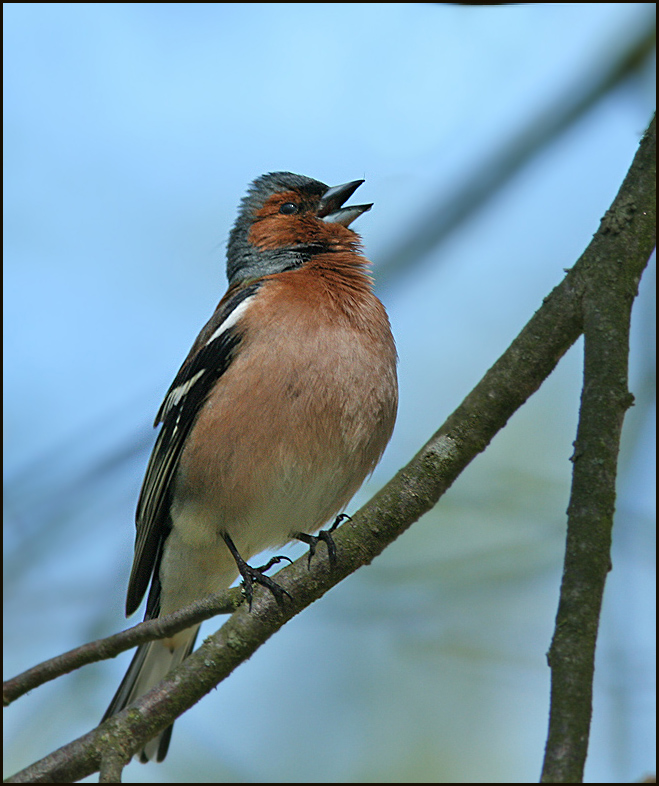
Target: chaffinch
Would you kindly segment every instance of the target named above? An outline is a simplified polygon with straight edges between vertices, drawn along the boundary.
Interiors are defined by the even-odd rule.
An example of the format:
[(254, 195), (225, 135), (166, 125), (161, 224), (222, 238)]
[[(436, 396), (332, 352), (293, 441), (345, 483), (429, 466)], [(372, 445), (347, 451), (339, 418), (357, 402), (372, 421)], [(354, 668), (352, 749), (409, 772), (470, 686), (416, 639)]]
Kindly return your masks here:
[[(316, 180), (284, 171), (258, 177), (243, 199), (227, 245), (228, 290), (199, 335), (163, 400), (154, 424), (163, 423), (150, 459), (137, 506), (135, 554), (126, 600), (127, 616), (135, 612), (149, 587), (145, 619), (168, 614), (200, 598), (227, 589), (241, 572), (248, 588), (254, 580), (281, 592), (277, 584), (244, 562), (257, 553), (299, 538), (313, 545), (315, 532), (342, 510), (378, 462), (390, 438), (397, 411), (396, 351), (385, 309), (373, 293), (366, 259), (360, 253), (360, 238), (348, 225), (373, 205), (342, 206), (364, 180), (331, 188)], [(156, 685), (193, 650), (199, 625), (171, 637), (140, 646), (103, 720), (120, 711)], [(165, 758), (172, 730), (170, 726), (140, 752), (141, 761)]]

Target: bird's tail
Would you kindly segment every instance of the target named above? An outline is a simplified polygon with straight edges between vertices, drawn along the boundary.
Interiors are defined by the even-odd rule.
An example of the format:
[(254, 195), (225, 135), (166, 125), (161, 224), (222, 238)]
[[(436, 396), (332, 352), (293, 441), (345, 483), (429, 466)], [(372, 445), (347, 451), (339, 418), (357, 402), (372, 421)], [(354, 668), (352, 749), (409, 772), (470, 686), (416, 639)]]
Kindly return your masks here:
[[(200, 625), (197, 625), (176, 635), (175, 643), (171, 648), (166, 641), (159, 640), (146, 643), (138, 648), (125, 676), (120, 685), (102, 720), (103, 721), (127, 707), (160, 682), (168, 673), (179, 665), (193, 650)], [(172, 725), (148, 742), (138, 754), (143, 763), (154, 759), (159, 762), (164, 759), (168, 749), (173, 727)]]

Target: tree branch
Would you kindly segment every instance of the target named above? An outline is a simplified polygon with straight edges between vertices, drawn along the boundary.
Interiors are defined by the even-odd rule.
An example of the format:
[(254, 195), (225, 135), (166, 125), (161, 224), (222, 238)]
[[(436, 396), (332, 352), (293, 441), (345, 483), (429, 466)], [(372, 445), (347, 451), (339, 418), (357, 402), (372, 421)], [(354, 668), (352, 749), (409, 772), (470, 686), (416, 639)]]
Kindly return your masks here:
[(653, 121), (634, 161), (634, 166), (646, 174), (640, 183), (629, 175), (623, 184), (613, 206), (604, 217), (594, 245), (596, 252), (587, 265), (583, 303), (585, 347), (584, 356), (584, 376), (578, 429), (573, 458), (574, 463), (563, 577), (554, 636), (548, 656), (552, 677), (550, 720), (542, 782), (565, 783), (582, 783), (587, 752), (592, 706), (592, 689), (596, 640), (606, 576), (611, 567), (610, 551), (615, 501), (617, 462), (624, 414), (634, 401), (627, 387), (631, 310), (648, 250), (648, 242), (655, 243), (649, 226), (643, 231), (645, 215), (654, 213), (655, 142)]
[(123, 770), (130, 760), (130, 756), (126, 757), (122, 756), (117, 750), (110, 748), (102, 754), (99, 772), (99, 783), (121, 783), (121, 778)]
[(7, 706), (24, 694), (45, 683), (85, 665), (114, 657), (127, 650), (150, 641), (168, 637), (195, 624), (202, 622), (216, 615), (232, 613), (243, 601), (243, 596), (240, 588), (233, 588), (221, 593), (201, 599), (169, 615), (139, 623), (117, 634), (85, 644), (43, 662), (8, 680), (3, 683), (3, 705)]
[[(326, 559), (316, 558), (308, 570), (306, 555), (277, 574), (277, 580), (293, 596), (280, 607), (267, 590), (256, 588), (251, 614), (243, 603), (226, 623), (159, 684), (136, 703), (93, 730), (11, 777), (8, 782), (71, 782), (97, 771), (108, 747), (123, 753), (135, 751), (213, 688), (290, 619), (347, 576), (369, 562), (433, 506), (475, 456), (483, 450), (511, 416), (541, 384), (581, 333), (583, 324), (593, 321), (592, 306), (583, 307), (585, 297), (602, 284), (597, 267), (611, 260), (624, 269), (624, 280), (637, 282), (654, 246), (654, 176), (648, 162), (655, 145), (654, 120), (643, 140), (619, 195), (588, 248), (560, 285), (553, 290), (517, 338), (441, 428), (403, 469), (350, 520), (335, 532), (338, 560), (334, 567)], [(628, 198), (632, 194), (636, 211), (631, 212)]]

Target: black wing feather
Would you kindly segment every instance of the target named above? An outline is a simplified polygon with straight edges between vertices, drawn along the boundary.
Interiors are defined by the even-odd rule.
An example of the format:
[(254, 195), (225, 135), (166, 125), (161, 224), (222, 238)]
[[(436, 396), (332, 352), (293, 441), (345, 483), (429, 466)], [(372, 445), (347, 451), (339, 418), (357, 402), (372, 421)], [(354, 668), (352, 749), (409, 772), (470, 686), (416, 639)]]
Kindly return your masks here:
[(159, 583), (157, 577), (163, 545), (171, 528), (170, 511), (173, 482), (184, 445), (199, 412), (215, 384), (228, 368), (240, 343), (242, 333), (239, 324), (232, 325), (211, 341), (211, 337), (231, 315), (237, 307), (258, 290), (262, 282), (254, 282), (227, 293), (200, 334), (170, 387), (159, 410), (155, 424), (163, 424), (149, 461), (137, 507), (135, 553), (126, 602), (126, 612), (128, 616), (138, 608), (154, 573), (156, 580), (149, 597), (147, 619), (156, 616), (159, 603)]

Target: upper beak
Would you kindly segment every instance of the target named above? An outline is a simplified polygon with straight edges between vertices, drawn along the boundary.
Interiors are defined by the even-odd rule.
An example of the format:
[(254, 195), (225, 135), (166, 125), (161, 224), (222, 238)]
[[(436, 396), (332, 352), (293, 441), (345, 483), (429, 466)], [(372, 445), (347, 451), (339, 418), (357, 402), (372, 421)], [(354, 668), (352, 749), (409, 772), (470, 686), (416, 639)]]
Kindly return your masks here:
[(337, 223), (347, 227), (359, 216), (371, 208), (373, 204), (358, 205), (343, 207), (342, 206), (365, 180), (361, 179), (337, 186), (329, 188), (321, 198), (317, 214), (323, 221), (330, 223)]

